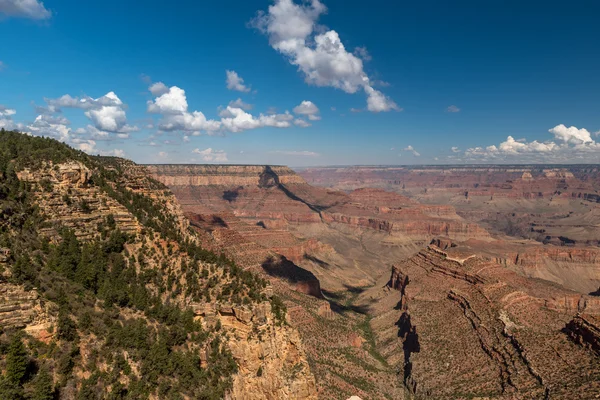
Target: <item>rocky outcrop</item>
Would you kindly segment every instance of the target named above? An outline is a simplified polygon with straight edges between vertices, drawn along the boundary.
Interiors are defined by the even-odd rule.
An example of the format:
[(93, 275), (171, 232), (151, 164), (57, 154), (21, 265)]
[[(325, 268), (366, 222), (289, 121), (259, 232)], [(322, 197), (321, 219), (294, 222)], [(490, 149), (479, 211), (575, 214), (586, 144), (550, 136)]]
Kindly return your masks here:
[(581, 345), (590, 349), (600, 356), (600, 320), (599, 318), (583, 314), (578, 314), (567, 324), (564, 330), (572, 340)]
[(393, 265), (391, 275), (388, 285), (391, 289), (397, 290), (403, 293), (405, 288), (409, 283), (409, 279), (407, 275), (403, 274), (399, 267)]
[(240, 371), (234, 376), (233, 387), (229, 399), (241, 400), (316, 399), (316, 385), (307, 362), (303, 346), (297, 331), (286, 324), (279, 324), (274, 319), (269, 302), (265, 302), (255, 306), (251, 309), (224, 304), (192, 304), (192, 308), (200, 321), (206, 326), (213, 326), (218, 322), (226, 329), (232, 329), (235, 334), (228, 339), (228, 345)]
[(142, 228), (130, 212), (119, 203), (102, 192), (98, 187), (89, 185), (90, 171), (86, 166), (78, 162), (68, 162), (63, 164), (49, 164), (44, 168), (33, 171), (26, 169), (16, 173), (20, 180), (34, 185), (36, 201), (46, 216), (46, 221), (49, 228), (41, 228), (41, 232), (52, 238), (57, 238), (58, 232), (53, 228), (60, 225), (74, 230), (79, 240), (91, 240), (98, 237), (99, 233), (98, 227), (106, 223), (107, 216), (112, 215), (116, 225), (122, 231), (128, 233), (138, 233)]
[(20, 329), (24, 328), (26, 332), (41, 340), (45, 341), (52, 337), (50, 331), (56, 320), (58, 308), (55, 304), (42, 300), (35, 289), (27, 290), (22, 286), (12, 284), (5, 282), (0, 282), (0, 329), (4, 330), (9, 329)]

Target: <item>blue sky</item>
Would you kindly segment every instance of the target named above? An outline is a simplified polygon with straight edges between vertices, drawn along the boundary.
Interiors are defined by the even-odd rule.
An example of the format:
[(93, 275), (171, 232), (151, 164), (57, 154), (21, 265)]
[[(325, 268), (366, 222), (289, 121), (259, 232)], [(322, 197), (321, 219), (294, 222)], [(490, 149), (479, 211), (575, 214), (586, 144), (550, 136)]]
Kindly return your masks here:
[(138, 162), (212, 162), (304, 165), (541, 162), (600, 162), (600, 146), (596, 132), (600, 130), (600, 26), (597, 22), (600, 6), (596, 1), (428, 1), (277, 0), (145, 2), (143, 7), (136, 1), (0, 0), (0, 126), (57, 138), (91, 153), (123, 155)]

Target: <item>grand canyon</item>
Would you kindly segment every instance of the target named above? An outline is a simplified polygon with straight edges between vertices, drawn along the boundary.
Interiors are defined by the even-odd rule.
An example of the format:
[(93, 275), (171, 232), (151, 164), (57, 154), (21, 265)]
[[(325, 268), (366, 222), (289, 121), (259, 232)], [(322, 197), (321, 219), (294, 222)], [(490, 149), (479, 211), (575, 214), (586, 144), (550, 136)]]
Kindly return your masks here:
[[(4, 161), (0, 318), (6, 371), (25, 353), (45, 376), (12, 381), (8, 372), (0, 385), (2, 395), (49, 390), (65, 398), (109, 391), (127, 396), (157, 398), (178, 393), (190, 398), (273, 399), (362, 399), (573, 398), (596, 398), (600, 390), (600, 250), (595, 239), (599, 212), (597, 166), (356, 167), (295, 169), (266, 165), (138, 164), (115, 157), (91, 157), (53, 141), (2, 131)], [(155, 374), (158, 384), (143, 380), (143, 374)]]
[(316, 0), (136, 1), (0, 0), (0, 271), (0, 400), (600, 400), (600, 51), (600, 1), (464, 1)]
[(301, 169), (297, 172), (282, 166), (148, 165), (149, 172), (173, 191), (190, 223), (209, 248), (222, 251), (247, 268), (273, 276), (276, 288), (288, 304), (290, 324), (300, 332), (319, 393), (324, 399), (355, 394), (364, 398), (501, 398), (568, 398), (569, 393), (598, 393), (598, 324), (595, 316), (600, 313), (600, 251), (593, 239), (597, 234), (598, 167), (590, 166), (357, 167)]

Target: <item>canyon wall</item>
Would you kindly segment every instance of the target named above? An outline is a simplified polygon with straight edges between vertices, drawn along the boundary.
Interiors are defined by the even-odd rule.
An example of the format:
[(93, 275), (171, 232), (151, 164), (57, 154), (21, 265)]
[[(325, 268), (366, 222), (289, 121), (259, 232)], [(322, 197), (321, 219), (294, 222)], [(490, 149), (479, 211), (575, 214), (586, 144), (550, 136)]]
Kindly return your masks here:
[[(568, 398), (574, 393), (596, 393), (600, 388), (597, 381), (588, 381), (589, 376), (598, 376), (597, 357), (598, 335), (596, 317), (600, 312), (596, 298), (569, 291), (539, 280), (528, 279), (506, 269), (502, 265), (479, 256), (476, 251), (462, 244), (448, 243), (446, 239), (437, 241), (407, 260), (394, 264), (387, 287), (369, 289), (362, 298), (370, 302), (374, 316), (371, 323), (378, 334), (376, 341), (381, 352), (401, 370), (405, 386), (414, 398)], [(396, 307), (390, 308), (390, 302), (396, 302)], [(573, 317), (579, 313), (588, 317)]]

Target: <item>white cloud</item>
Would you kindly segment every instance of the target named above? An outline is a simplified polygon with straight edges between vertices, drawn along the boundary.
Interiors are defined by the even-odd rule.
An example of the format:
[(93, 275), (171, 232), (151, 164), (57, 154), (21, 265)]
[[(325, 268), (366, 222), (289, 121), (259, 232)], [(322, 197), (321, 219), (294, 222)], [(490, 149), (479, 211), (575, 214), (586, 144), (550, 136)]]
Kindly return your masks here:
[(360, 113), (364, 110), (355, 108), (350, 108), (350, 111), (353, 113)]
[(239, 108), (227, 107), (226, 111), (230, 117), (220, 119), (224, 128), (233, 133), (241, 132), (245, 130), (255, 129), (261, 127), (266, 127), (287, 128), (291, 126), (291, 121), (295, 118), (287, 112), (283, 114), (266, 115), (260, 114), (257, 118), (250, 114)]
[(43, 20), (51, 18), (52, 13), (44, 7), (43, 2), (35, 0), (0, 0), (0, 13), (10, 17), (17, 17), (38, 20)]
[(585, 129), (579, 129), (573, 126), (568, 128), (563, 124), (561, 124), (549, 130), (550, 133), (554, 134), (555, 138), (562, 141), (566, 143), (577, 144), (589, 143), (593, 142), (591, 135), (589, 131)]
[(309, 151), (291, 151), (277, 150), (270, 153), (287, 155), (288, 156), (296, 156), (311, 157), (315, 157), (320, 156), (320, 154), (315, 152)]
[(407, 147), (402, 150), (405, 151), (410, 152), (414, 155), (412, 156), (419, 157), (420, 155), (420, 153), (416, 151), (412, 145), (408, 145)]
[(304, 100), (301, 104), (297, 106), (293, 109), (294, 113), (304, 116), (308, 117), (309, 120), (314, 121), (319, 120), (322, 118), (318, 115), (320, 111), (316, 105), (310, 101)]
[(460, 149), (458, 147), (454, 146), (452, 148), (451, 146), (451, 151), (454, 153), (459, 153), (460, 151)]
[(535, 163), (552, 162), (599, 162), (600, 144), (593, 140), (589, 131), (585, 129), (580, 129), (572, 126), (568, 128), (562, 124), (549, 130), (554, 136), (555, 141), (550, 140), (543, 142), (535, 141), (518, 140), (510, 136), (498, 145), (492, 145), (485, 147), (474, 147), (467, 149), (464, 153), (464, 159), (468, 161), (497, 162), (531, 162)]
[(171, 114), (175, 114), (187, 112), (188, 106), (186, 95), (184, 90), (176, 86), (172, 86), (168, 91), (155, 98), (154, 101), (147, 101), (148, 112), (152, 113)]
[(16, 111), (17, 110), (8, 108), (3, 105), (0, 105), (0, 117), (9, 117), (17, 113), (16, 112)]
[(236, 108), (240, 108), (247, 111), (252, 109), (254, 105), (246, 103), (240, 98), (236, 99), (238, 100), (230, 101), (228, 105), (231, 107)]
[[(159, 131), (180, 131), (190, 135), (197, 136), (203, 133), (214, 135), (227, 131), (234, 133), (265, 127), (287, 128), (291, 126), (295, 116), (288, 112), (277, 114), (274, 109), (272, 114), (260, 114), (256, 116), (246, 111), (253, 107), (240, 99), (230, 102), (228, 106), (219, 111), (220, 120), (210, 120), (200, 111), (189, 112), (185, 91), (173, 85), (167, 92), (147, 103), (148, 112), (161, 114), (161, 118), (158, 122)], [(314, 120), (320, 118), (316, 115), (312, 114), (307, 117)]]
[(370, 86), (366, 85), (364, 89), (368, 96), (367, 101), (367, 109), (372, 112), (385, 112), (394, 110), (397, 111), (402, 111), (403, 109), (398, 107), (397, 105), (381, 92), (375, 89)]
[(206, 162), (214, 162), (219, 163), (228, 161), (226, 153), (222, 150), (213, 150), (212, 148), (208, 148), (204, 150), (201, 150), (197, 148), (191, 152), (201, 156), (202, 160)]
[(25, 128), (25, 131), (32, 134), (32, 135), (50, 137), (65, 142), (71, 142), (71, 129), (69, 126), (69, 121), (64, 118), (53, 118), (52, 116), (42, 115), (38, 115), (33, 122)]
[(96, 142), (92, 140), (90, 140), (80, 143), (76, 146), (79, 150), (81, 150), (89, 154), (95, 154), (96, 152)]
[(455, 105), (449, 105), (451, 106), (447, 107), (446, 111), (450, 113), (457, 113), (461, 111), (460, 108)]
[(311, 125), (311, 124), (304, 120), (300, 119), (295, 119), (294, 121), (294, 125), (304, 128), (312, 126)]
[(307, 83), (318, 86), (327, 86), (337, 88), (349, 93), (355, 93), (360, 89), (364, 90), (367, 96), (367, 107), (370, 111), (377, 112), (396, 110), (401, 110), (393, 101), (377, 90), (373, 88), (368, 76), (364, 71), (362, 60), (346, 50), (336, 31), (330, 30), (320, 33), (323, 29), (316, 22), (320, 15), (326, 12), (326, 7), (318, 0), (311, 0), (310, 4), (297, 5), (293, 0), (275, 0), (275, 4), (270, 6), (267, 13), (260, 11), (251, 24), (267, 35), (271, 46), (286, 57), (291, 64), (296, 65), (303, 74)]
[(139, 130), (139, 127), (127, 125), (127, 119), (125, 109), (126, 107), (117, 95), (111, 91), (105, 95), (95, 99), (87, 96), (81, 98), (72, 96), (66, 94), (56, 99), (45, 99), (47, 107), (36, 107), (36, 110), (45, 114), (51, 114), (60, 113), (62, 108), (75, 108), (85, 110), (85, 116), (89, 118), (93, 123), (96, 129), (108, 132), (117, 133), (126, 133)]
[(158, 124), (160, 130), (165, 131), (174, 131), (178, 130), (190, 132), (203, 131), (210, 132), (214, 132), (220, 129), (221, 125), (220, 121), (208, 120), (203, 113), (198, 111), (188, 112), (188, 105), (186, 95), (184, 90), (176, 86), (172, 86), (165, 92), (153, 100), (147, 102), (147, 108), (148, 112), (162, 114), (162, 118)]
[(160, 96), (168, 92), (169, 88), (162, 82), (156, 82), (149, 86), (148, 90), (150, 91), (152, 95), (156, 96)]
[(163, 131), (176, 131), (178, 130), (188, 132), (197, 132), (204, 131), (210, 134), (218, 131), (221, 127), (221, 122), (207, 119), (203, 113), (199, 111), (194, 111), (191, 113), (186, 112), (179, 114), (170, 114), (164, 115), (162, 119), (159, 122), (159, 129)]
[(99, 129), (107, 131), (116, 132), (120, 130), (126, 123), (126, 113), (122, 108), (114, 106), (105, 106), (98, 109), (90, 110), (84, 113), (94, 124)]
[(226, 70), (226, 79), (227, 89), (232, 90), (243, 92), (248, 92), (252, 89), (244, 84), (244, 79), (242, 78), (234, 71)]
[(162, 151), (157, 153), (158, 157), (163, 158), (165, 158), (169, 155), (167, 154), (169, 153)]

